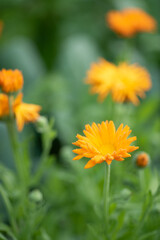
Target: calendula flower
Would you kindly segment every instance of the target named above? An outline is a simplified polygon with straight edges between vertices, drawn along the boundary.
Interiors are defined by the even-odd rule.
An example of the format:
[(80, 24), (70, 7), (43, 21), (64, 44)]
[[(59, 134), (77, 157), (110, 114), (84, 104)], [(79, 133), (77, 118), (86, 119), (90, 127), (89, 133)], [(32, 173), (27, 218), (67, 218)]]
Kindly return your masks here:
[(82, 136), (78, 134), (77, 135), (78, 140), (75, 142), (73, 144), (81, 148), (73, 150), (74, 153), (79, 154), (72, 160), (78, 160), (84, 157), (89, 158), (91, 159), (88, 162), (85, 166), (85, 168), (90, 168), (94, 166), (103, 162), (106, 162), (109, 166), (113, 160), (122, 161), (127, 157), (128, 157), (132, 156), (128, 153), (138, 149), (138, 147), (132, 146), (130, 146), (131, 143), (136, 140), (136, 137), (133, 137), (127, 138), (131, 132), (130, 128), (126, 125), (124, 128), (122, 123), (117, 130), (116, 132), (116, 130), (113, 121), (107, 122), (109, 121), (104, 121), (100, 124), (93, 123), (91, 126), (88, 123), (85, 127), (85, 130), (83, 131), (85, 136)]
[(23, 85), (23, 77), (22, 73), (18, 70), (17, 69), (15, 70), (10, 70), (2, 69), (0, 72), (0, 86), (3, 92), (7, 93), (11, 93), (19, 90), (22, 89)]
[(0, 117), (1, 117), (5, 116), (9, 114), (9, 103), (8, 96), (6, 94), (2, 94), (1, 92), (0, 97)]
[(148, 166), (149, 162), (149, 155), (147, 153), (143, 152), (141, 153), (140, 153), (137, 155), (135, 161), (136, 159), (136, 166), (140, 168), (144, 168), (144, 167)]
[(138, 97), (144, 97), (145, 95), (145, 91), (149, 90), (151, 87), (151, 81), (149, 73), (143, 68), (135, 64), (129, 65), (126, 63), (121, 63), (117, 66), (106, 61), (106, 60), (102, 59), (97, 63), (92, 64), (91, 69), (88, 71), (87, 76), (86, 82), (87, 84), (91, 84), (91, 93), (97, 93), (99, 96), (99, 98), (102, 102), (106, 96), (110, 93), (111, 93), (114, 100), (114, 101), (118, 102), (122, 102), (129, 101), (136, 105), (139, 103)]
[(106, 20), (110, 28), (117, 33), (125, 37), (131, 37), (135, 34), (139, 32), (153, 32), (156, 28), (156, 22), (154, 18), (149, 15), (144, 11), (140, 9), (136, 8), (128, 8), (121, 11), (112, 11), (108, 12), (106, 16)]
[(151, 87), (151, 82), (149, 73), (143, 68), (139, 66), (136, 64), (129, 65), (126, 63), (120, 63), (117, 68), (117, 76), (113, 85), (112, 90), (112, 96), (114, 101), (119, 102), (131, 102), (136, 105), (140, 102), (139, 101), (138, 97), (144, 98), (145, 96), (145, 91), (148, 91)]
[(31, 122), (35, 122), (39, 117), (39, 112), (41, 109), (41, 107), (39, 105), (23, 103), (22, 101), (22, 97), (23, 97), (22, 93), (20, 93), (15, 100), (14, 104), (13, 105), (13, 109), (16, 119), (17, 127), (20, 132), (23, 128), (25, 123)]
[(91, 84), (91, 92), (92, 94), (96, 93), (99, 94), (99, 100), (102, 101), (108, 94), (111, 90), (113, 85), (114, 80), (116, 77), (116, 66), (113, 64), (109, 62), (104, 59), (100, 59), (99, 63), (94, 63), (91, 65), (91, 69), (88, 71), (86, 81), (87, 84)]

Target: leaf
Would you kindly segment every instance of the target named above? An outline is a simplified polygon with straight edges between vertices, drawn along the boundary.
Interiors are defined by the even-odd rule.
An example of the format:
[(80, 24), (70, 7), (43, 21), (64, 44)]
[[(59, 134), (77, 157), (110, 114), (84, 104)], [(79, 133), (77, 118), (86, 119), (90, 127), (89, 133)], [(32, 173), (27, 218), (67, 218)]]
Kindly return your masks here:
[(98, 240), (98, 239), (101, 240), (101, 238), (99, 234), (96, 230), (97, 229), (90, 224), (87, 224), (88, 229), (92, 236), (96, 238)]
[(126, 213), (126, 211), (122, 211), (119, 215), (117, 220), (117, 224), (114, 228), (114, 230), (112, 234), (112, 240), (113, 240), (117, 239), (117, 235), (119, 231), (122, 227), (123, 226)]
[(115, 212), (117, 205), (116, 203), (111, 203), (109, 209), (109, 211), (110, 215)]
[(42, 240), (53, 240), (51, 238), (44, 229), (41, 230)]
[(0, 233), (0, 240), (8, 240), (5, 236)]
[(153, 197), (151, 191), (149, 191), (147, 195), (146, 196), (146, 197), (142, 206), (142, 211), (140, 217), (140, 222), (144, 222), (144, 221), (147, 216), (149, 212), (153, 201)]
[(4, 232), (9, 236), (13, 239), (11, 240), (18, 240), (12, 232), (12, 230), (6, 225), (2, 223), (0, 225), (0, 232)]
[(159, 233), (160, 235), (160, 231), (154, 231), (147, 233), (142, 235), (142, 236), (139, 237), (139, 240), (151, 239), (153, 237), (158, 236)]

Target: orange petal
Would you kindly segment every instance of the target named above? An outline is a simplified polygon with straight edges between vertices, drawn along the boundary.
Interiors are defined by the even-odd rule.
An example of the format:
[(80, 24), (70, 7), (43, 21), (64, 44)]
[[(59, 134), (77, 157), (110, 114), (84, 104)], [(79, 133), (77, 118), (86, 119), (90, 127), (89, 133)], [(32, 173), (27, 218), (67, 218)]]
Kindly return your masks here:
[(86, 164), (84, 168), (86, 169), (91, 168), (97, 164), (94, 162), (95, 161), (89, 160), (87, 164)]
[(108, 165), (110, 165), (112, 161), (112, 160), (107, 159), (105, 160)]
[(83, 156), (84, 155), (79, 155), (75, 157), (74, 156), (73, 160), (80, 160)]

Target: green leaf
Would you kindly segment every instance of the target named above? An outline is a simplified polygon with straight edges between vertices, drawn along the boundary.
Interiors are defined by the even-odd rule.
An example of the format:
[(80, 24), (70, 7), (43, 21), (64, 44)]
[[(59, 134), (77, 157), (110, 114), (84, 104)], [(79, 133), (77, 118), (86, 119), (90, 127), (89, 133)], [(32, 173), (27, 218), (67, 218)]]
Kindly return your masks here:
[(0, 225), (0, 232), (3, 232), (4, 234), (4, 232), (9, 236), (13, 239), (11, 240), (18, 240), (15, 236), (12, 231), (12, 228), (11, 228), (6, 225), (2, 223)]
[(0, 240), (8, 240), (5, 236), (0, 233)]
[(147, 233), (142, 235), (142, 236), (139, 237), (139, 240), (152, 239), (152, 237), (154, 237), (159, 236), (160, 232), (160, 231), (154, 231)]
[(99, 233), (93, 225), (89, 224), (87, 224), (87, 227), (92, 236), (96, 238), (94, 239), (96, 239), (99, 240), (97, 239), (101, 240), (102, 239), (99, 234)]

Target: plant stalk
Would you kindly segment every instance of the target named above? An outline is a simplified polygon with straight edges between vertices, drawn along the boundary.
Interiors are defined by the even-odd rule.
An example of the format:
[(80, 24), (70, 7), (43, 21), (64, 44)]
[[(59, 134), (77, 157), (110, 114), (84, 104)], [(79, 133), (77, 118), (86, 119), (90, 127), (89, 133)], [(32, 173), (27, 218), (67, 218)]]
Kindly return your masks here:
[(23, 172), (21, 168), (22, 164), (21, 163), (22, 159), (21, 159), (19, 143), (17, 133), (15, 128), (15, 124), (14, 115), (12, 107), (13, 103), (13, 96), (11, 95), (9, 95), (9, 121), (7, 122), (8, 132), (10, 138), (13, 154), (16, 167), (17, 172), (20, 179), (18, 180), (22, 180), (23, 176)]
[(104, 188), (104, 214), (105, 220), (108, 226), (109, 222), (109, 198), (110, 182), (110, 164), (109, 166), (106, 162), (105, 166), (106, 164), (105, 169), (105, 173)]

